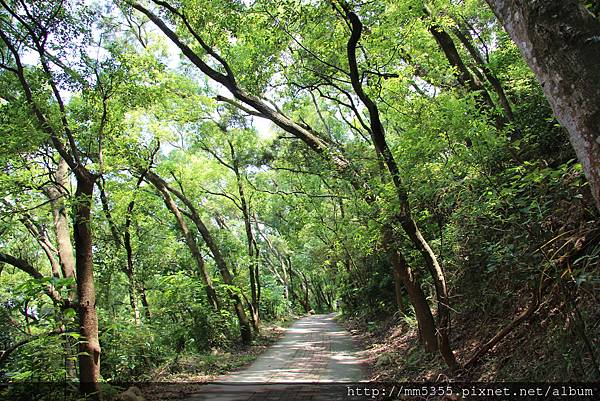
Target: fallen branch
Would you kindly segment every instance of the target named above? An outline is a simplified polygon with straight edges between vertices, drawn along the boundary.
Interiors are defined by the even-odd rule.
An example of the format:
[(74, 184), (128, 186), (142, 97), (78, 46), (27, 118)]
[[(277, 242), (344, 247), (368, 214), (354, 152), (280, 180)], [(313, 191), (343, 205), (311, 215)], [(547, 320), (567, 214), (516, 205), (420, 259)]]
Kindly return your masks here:
[[(537, 291), (533, 291), (531, 303), (526, 309), (477, 350), (473, 356), (462, 366), (466, 369), (471, 368), (477, 364), (481, 358), (518, 326), (530, 318), (539, 307), (544, 294), (547, 289), (554, 280), (547, 277), (544, 270), (539, 287)], [(598, 230), (591, 230), (575, 242), (572, 249), (556, 260), (557, 266), (569, 265), (571, 261), (576, 259), (585, 253), (585, 251), (590, 244), (594, 244), (598, 242), (599, 236)], [(571, 241), (567, 241), (563, 247), (569, 243)]]
[(464, 368), (469, 369), (473, 367), (481, 358), (484, 355), (489, 351), (520, 324), (529, 319), (538, 308), (540, 304), (540, 294), (534, 292), (532, 301), (526, 309), (502, 329), (491, 339), (476, 351), (476, 353), (465, 363)]

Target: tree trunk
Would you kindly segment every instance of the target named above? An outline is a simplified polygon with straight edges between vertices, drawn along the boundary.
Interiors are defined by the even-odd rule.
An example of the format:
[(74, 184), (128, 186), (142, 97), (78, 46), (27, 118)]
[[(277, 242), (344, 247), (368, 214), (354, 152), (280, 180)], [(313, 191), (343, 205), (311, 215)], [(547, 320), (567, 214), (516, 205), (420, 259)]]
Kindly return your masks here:
[(139, 291), (143, 308), (147, 319), (151, 319), (152, 318), (152, 314), (148, 303), (146, 293), (146, 289), (143, 283), (140, 283), (139, 287)]
[(414, 245), (421, 254), (425, 262), (425, 264), (433, 280), (436, 296), (438, 310), (437, 311), (437, 318), (438, 322), (437, 327), (439, 350), (446, 363), (451, 370), (455, 370), (459, 368), (449, 341), (451, 322), (450, 318), (449, 297), (443, 271), (433, 251), (419, 230), (411, 215), (405, 213), (401, 218), (402, 226)]
[[(64, 159), (60, 158), (58, 163), (57, 170), (54, 176), (54, 184), (46, 189), (46, 194), (51, 202), (52, 208), (53, 219), (60, 265), (63, 277), (68, 278), (75, 277), (75, 260), (71, 240), (71, 236), (65, 203), (65, 199), (68, 194), (67, 190), (68, 182), (68, 165)], [(75, 286), (72, 286), (72, 290), (69, 297), (72, 301), (75, 296)]]
[(489, 67), (481, 53), (472, 42), (472, 38), (466, 29), (461, 28), (460, 23), (457, 28), (454, 29), (454, 33), (466, 49), (476, 63), (481, 69), (485, 77), (491, 85), (497, 95), (500, 104), (508, 121), (513, 121), (514, 117), (512, 107), (501, 82)]
[(79, 343), (79, 368), (80, 386), (82, 393), (87, 395), (94, 394), (96, 398), (100, 398), (100, 390), (98, 382), (100, 375), (100, 355), (101, 351), (98, 336), (98, 323), (96, 311), (96, 298), (93, 274), (93, 254), (91, 224), (91, 208), (94, 184), (94, 178), (77, 175), (77, 187), (75, 195), (75, 218), (74, 237), (76, 256), (76, 269), (78, 304), (78, 313), (81, 339)]
[[(20, 211), (7, 200), (3, 199), (0, 201), (14, 213), (18, 215), (20, 214), (19, 219), (30, 233), (36, 240), (44, 252), (50, 264), (51, 268), (52, 276), (59, 279), (61, 276), (60, 269), (60, 265), (55, 256), (57, 252), (55, 248), (48, 238), (45, 228), (41, 225), (36, 225), (31, 216), (26, 212)], [(16, 203), (19, 203), (18, 198)]]
[[(44, 279), (43, 275), (26, 261), (22, 259), (16, 258), (10, 255), (0, 252), (0, 263), (7, 263), (25, 272), (35, 279)], [(71, 350), (71, 346), (68, 335), (63, 338), (63, 347), (65, 354), (65, 368), (67, 373), (67, 377), (73, 381), (76, 377), (75, 365), (71, 358), (73, 354)], [(48, 285), (46, 292), (51, 299), (56, 309), (56, 314), (60, 315), (66, 305), (69, 305), (69, 302), (64, 300), (52, 285)], [(10, 349), (4, 351), (4, 353), (0, 355), (0, 365), (9, 356), (12, 351)], [(66, 332), (66, 326), (61, 322), (58, 334)], [(29, 340), (24, 341), (18, 344), (26, 344)], [(16, 345), (16, 347), (10, 347), (14, 350), (21, 345)], [(26, 320), (28, 319), (28, 315), (26, 314)]]
[(438, 350), (437, 330), (433, 315), (430, 308), (424, 293), (418, 281), (414, 276), (404, 257), (400, 251), (394, 247), (393, 239), (394, 237), (390, 227), (386, 226), (384, 230), (383, 240), (384, 248), (389, 255), (389, 259), (394, 270), (394, 275), (398, 277), (406, 289), (410, 302), (414, 309), (419, 331), (421, 341), (426, 351), (432, 353)]
[(449, 299), (444, 274), (431, 248), (419, 230), (412, 216), (408, 195), (400, 176), (400, 171), (392, 152), (387, 143), (384, 127), (381, 120), (378, 108), (371, 98), (364, 92), (360, 78), (356, 55), (356, 48), (361, 36), (363, 27), (358, 16), (343, 5), (347, 20), (351, 24), (352, 32), (347, 44), (347, 55), (349, 64), (352, 87), (367, 109), (369, 114), (372, 140), (378, 154), (384, 162), (391, 176), (398, 197), (400, 209), (399, 222), (414, 246), (421, 254), (434, 283), (438, 308), (438, 328), (439, 350), (446, 363), (451, 370), (456, 370), (458, 366), (451, 348), (449, 339), (450, 329)]
[(301, 271), (303, 288), (303, 292), (304, 296), (303, 299), (303, 305), (306, 313), (310, 312), (311, 308), (310, 306), (309, 291), (309, 283), (307, 278), (305, 274)]
[[(49, 137), (54, 147), (75, 174), (77, 185), (74, 207), (74, 236), (76, 257), (75, 262), (78, 302), (78, 314), (81, 338), (79, 344), (79, 368), (80, 389), (83, 394), (99, 401), (102, 397), (99, 391), (100, 348), (98, 338), (98, 327), (93, 270), (93, 244), (91, 228), (91, 209), (94, 185), (99, 176), (89, 172), (81, 161), (74, 136), (69, 126), (65, 105), (47, 62), (45, 50), (40, 40), (32, 30), (28, 30), (30, 34), (28, 38), (32, 41), (39, 56), (40, 63), (45, 75), (45, 82), (51, 87), (54, 99), (61, 113), (61, 132), (53, 130), (55, 125), (49, 122), (45, 114), (37, 105), (18, 51), (5, 34), (0, 31), (3, 41), (15, 60), (16, 69), (11, 69), (16, 75), (22, 87), (24, 96), (40, 127)], [(59, 164), (57, 186), (57, 192), (62, 192), (58, 186), (61, 181), (66, 184), (67, 167)], [(63, 273), (65, 277), (71, 277), (73, 272), (68, 270)], [(69, 147), (65, 149), (64, 138), (69, 143)], [(8, 9), (7, 5), (3, 2), (4, 8)]]
[[(231, 286), (235, 285), (233, 277), (221, 252), (205, 224), (202, 221), (196, 209), (190, 200), (182, 193), (171, 187), (160, 177), (152, 171), (148, 171), (146, 175), (149, 180), (155, 185), (159, 186), (164, 189), (163, 198), (166, 194), (173, 204), (177, 209), (178, 213), (180, 212), (168, 194), (169, 191), (182, 201), (189, 210), (186, 214), (194, 223), (212, 254), (225, 284)], [(240, 327), (241, 338), (243, 343), (250, 344), (252, 340), (252, 333), (249, 320), (246, 314), (240, 297), (232, 291), (229, 291), (230, 296), (234, 303), (234, 306)]]
[[(52, 276), (56, 278), (61, 278), (61, 270), (60, 265), (55, 256), (57, 251), (50, 241), (43, 226), (38, 227), (33, 221), (31, 217), (28, 213), (24, 213), (20, 219), (27, 229), (36, 239), (44, 251), (51, 266)], [(64, 352), (65, 364), (65, 368), (67, 376), (70, 380), (76, 379), (76, 369), (73, 357), (73, 353), (71, 347), (71, 340), (69, 336), (65, 336), (62, 340)], [(58, 302), (60, 295), (56, 292), (54, 292), (55, 296), (53, 300), (56, 315), (60, 317), (60, 328), (61, 332), (66, 332), (67, 328), (62, 321), (64, 318), (63, 313), (66, 307), (71, 307), (71, 301), (69, 296), (64, 302)], [(3, 202), (9, 207), (13, 206), (6, 201)], [(53, 286), (50, 286), (49, 291), (55, 291)]]
[[(98, 185), (103, 210), (110, 228), (111, 233), (116, 247), (120, 248), (122, 245), (126, 252), (126, 266), (122, 269), (128, 279), (128, 289), (130, 304), (136, 325), (140, 325), (140, 312), (137, 300), (136, 293), (137, 287), (135, 281), (135, 270), (134, 268), (130, 229), (133, 210), (135, 203), (134, 198), (130, 201), (126, 212), (123, 239), (121, 239), (118, 228), (113, 219), (108, 202), (108, 198), (104, 189), (104, 184), (99, 182)], [(138, 179), (136, 185), (136, 192), (144, 178), (145, 173), (142, 173)]]
[(600, 137), (598, 131), (600, 124), (600, 106), (596, 100), (600, 97), (600, 21), (586, 9), (582, 2), (575, 0), (520, 1), (515, 0), (486, 0), (520, 50), (525, 59), (541, 84), (544, 92), (559, 122), (568, 131), (571, 143), (587, 177), (596, 206), (600, 211)]
[[(134, 317), (135, 324), (140, 325), (140, 312), (137, 301), (136, 292), (137, 287), (135, 277), (135, 269), (133, 261), (133, 252), (131, 242), (131, 237), (130, 230), (132, 219), (133, 210), (135, 205), (135, 199), (132, 199), (128, 205), (126, 215), (124, 228), (123, 243), (126, 253), (126, 258), (127, 262), (126, 269), (126, 274), (128, 278), (130, 303)], [(137, 180), (136, 191), (143, 180), (143, 175)]]
[(240, 171), (239, 165), (232, 142), (228, 140), (237, 186), (240, 199), (240, 204), (244, 222), (249, 260), (248, 271), (251, 290), (251, 300), (250, 309), (252, 316), (252, 322), (255, 333), (259, 333), (260, 327), (260, 290), (259, 267), (259, 256), (258, 247), (252, 229), (250, 214), (250, 207), (247, 201), (245, 194), (242, 175)]
[[(188, 216), (192, 219), (210, 250), (216, 263), (225, 284), (232, 286), (235, 285), (233, 277), (221, 252), (209, 231), (202, 221), (194, 208)], [(246, 344), (250, 344), (252, 340), (252, 332), (250, 328), (250, 323), (246, 314), (240, 297), (235, 293), (230, 291), (230, 297), (234, 302), (236, 314), (239, 322), (242, 342)]]
[(133, 253), (131, 247), (131, 237), (129, 234), (129, 228), (126, 224), (124, 242), (125, 250), (127, 253), (127, 279), (129, 283), (129, 304), (130, 304), (136, 326), (140, 324), (140, 310), (138, 306), (135, 291), (136, 288), (133, 261)]
[(104, 188), (104, 184), (100, 178), (97, 185), (100, 193), (100, 197), (102, 208), (107, 220), (110, 230), (112, 236), (115, 243), (117, 247), (120, 247), (122, 244), (121, 238), (119, 234), (119, 231), (112, 217), (107, 196)]
[(151, 183), (159, 192), (162, 196), (165, 204), (170, 211), (174, 215), (183, 234), (189, 249), (198, 268), (199, 273), (204, 284), (208, 302), (210, 303), (214, 310), (220, 310), (220, 303), (203, 259), (196, 242), (194, 236), (189, 229), (184, 219), (181, 211), (169, 194), (169, 192), (163, 180), (154, 173), (149, 171), (146, 176)]
[[(493, 113), (495, 108), (494, 102), (482, 82), (475, 76), (471, 73), (463, 61), (451, 37), (443, 28), (434, 23), (429, 30), (443, 52), (450, 65), (456, 69), (456, 76), (460, 84), (476, 95), (476, 98), (484, 108)], [(496, 118), (496, 126), (499, 128), (506, 124), (504, 120)]]

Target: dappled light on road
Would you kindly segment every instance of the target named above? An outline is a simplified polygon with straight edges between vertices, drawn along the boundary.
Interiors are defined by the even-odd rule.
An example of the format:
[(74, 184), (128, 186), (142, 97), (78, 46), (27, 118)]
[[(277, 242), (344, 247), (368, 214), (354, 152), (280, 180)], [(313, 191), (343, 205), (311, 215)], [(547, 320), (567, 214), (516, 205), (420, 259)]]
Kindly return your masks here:
[(260, 357), (247, 369), (223, 377), (215, 383), (207, 385), (204, 391), (189, 399), (194, 401), (209, 400), (224, 400), (333, 399), (334, 395), (324, 391), (324, 387), (309, 386), (313, 383), (326, 383), (357, 382), (365, 379), (365, 372), (356, 347), (349, 333), (340, 328), (334, 320), (334, 314), (316, 315), (302, 318), (286, 331), (285, 337)]

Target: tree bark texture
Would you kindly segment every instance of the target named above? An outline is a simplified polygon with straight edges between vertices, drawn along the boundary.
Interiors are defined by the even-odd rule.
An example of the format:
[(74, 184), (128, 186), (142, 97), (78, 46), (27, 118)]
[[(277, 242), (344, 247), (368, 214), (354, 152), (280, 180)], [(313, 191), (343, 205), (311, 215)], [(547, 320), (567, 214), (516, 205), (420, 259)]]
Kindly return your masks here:
[(589, 182), (592, 195), (600, 211), (600, 105), (598, 101), (600, 94), (600, 21), (578, 0), (557, 0), (535, 1), (513, 0), (486, 0), (520, 50), (524, 58), (535, 74), (560, 124), (568, 131), (570, 140)]
[(98, 381), (100, 376), (100, 355), (101, 351), (98, 336), (98, 321), (96, 311), (96, 298), (93, 273), (93, 255), (91, 221), (91, 210), (94, 184), (94, 178), (86, 176), (89, 174), (77, 175), (77, 187), (75, 195), (75, 208), (74, 237), (76, 257), (76, 272), (78, 303), (78, 313), (80, 328), (79, 332), (82, 338), (79, 343), (79, 353), (78, 357), (80, 373), (80, 388), (84, 394), (93, 394), (100, 399), (100, 390)]
[(65, 199), (68, 194), (67, 190), (68, 182), (68, 166), (64, 159), (60, 158), (58, 164), (57, 169), (54, 175), (54, 183), (46, 189), (46, 193), (51, 202), (52, 208), (53, 220), (56, 237), (58, 256), (63, 277), (68, 278), (75, 276), (75, 258), (73, 252), (69, 222), (65, 205)]

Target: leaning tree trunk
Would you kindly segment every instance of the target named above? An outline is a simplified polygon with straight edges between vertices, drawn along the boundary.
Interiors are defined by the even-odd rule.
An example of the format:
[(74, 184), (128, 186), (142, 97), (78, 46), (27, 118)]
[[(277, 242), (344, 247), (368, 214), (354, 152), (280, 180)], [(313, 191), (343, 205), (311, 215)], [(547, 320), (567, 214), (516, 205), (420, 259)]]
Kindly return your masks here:
[(366, 108), (370, 119), (370, 132), (372, 141), (378, 154), (381, 158), (389, 172), (397, 194), (400, 208), (398, 219), (403, 229), (410, 239), (412, 244), (420, 253), (431, 276), (435, 288), (438, 310), (438, 322), (437, 329), (439, 350), (445, 362), (451, 370), (456, 370), (458, 365), (450, 344), (450, 331), (451, 325), (449, 299), (444, 273), (433, 251), (419, 229), (412, 215), (407, 191), (401, 179), (400, 170), (386, 139), (384, 128), (377, 105), (364, 90), (360, 76), (356, 52), (358, 44), (362, 34), (363, 26), (358, 16), (349, 9), (345, 4), (341, 3), (351, 28), (351, 35), (347, 44), (347, 55), (350, 72), (350, 78), (353, 89)]
[(460, 84), (472, 92), (475, 93), (480, 104), (487, 110), (494, 110), (495, 105), (490, 95), (482, 82), (478, 78), (470, 72), (460, 55), (450, 35), (440, 26), (434, 23), (430, 26), (429, 30), (444, 54), (450, 65), (455, 68), (455, 74)]
[(514, 122), (514, 116), (511, 104), (501, 82), (491, 69), (483, 57), (479, 50), (472, 41), (472, 38), (467, 29), (462, 30), (460, 23), (458, 26), (453, 29), (453, 31), (459, 40), (467, 50), (470, 55), (480, 69), (487, 80), (491, 85), (498, 98), (499, 103), (504, 111), (505, 116), (509, 122)]
[(162, 195), (164, 202), (167, 207), (175, 217), (183, 234), (189, 249), (195, 262), (204, 285), (208, 301), (214, 309), (218, 311), (221, 307), (217, 294), (199, 249), (195, 238), (184, 219), (181, 211), (169, 194), (166, 184), (162, 179), (152, 172), (148, 171), (146, 174), (147, 179), (158, 191)]
[(520, 50), (525, 59), (535, 74), (559, 122), (568, 131), (571, 143), (587, 177), (597, 208), (600, 209), (600, 105), (597, 100), (600, 96), (600, 21), (586, 9), (581, 1), (571, 0), (521, 1), (513, 0), (486, 0)]
[[(181, 192), (169, 186), (167, 182), (152, 171), (147, 171), (147, 178), (155, 185), (160, 186), (164, 191), (163, 196), (169, 196), (168, 192), (172, 193), (183, 202), (185, 206), (189, 209), (189, 213), (185, 213), (187, 217), (191, 219), (196, 226), (204, 241), (212, 254), (216, 264), (224, 283), (231, 287), (235, 285), (233, 278), (226, 261), (211, 233), (201, 219), (193, 203)], [(229, 294), (234, 303), (234, 307), (240, 327), (240, 331), (242, 342), (246, 344), (250, 344), (252, 340), (252, 333), (249, 321), (244, 309), (240, 296), (233, 291), (229, 291)]]
[[(211, 252), (224, 283), (230, 286), (235, 286), (234, 279), (229, 269), (224, 257), (207, 227), (200, 218), (195, 208), (192, 207), (188, 216), (193, 221), (208, 247)], [(230, 290), (230, 296), (234, 303), (234, 306), (240, 327), (240, 333), (243, 344), (250, 344), (252, 340), (252, 333), (249, 321), (243, 306), (240, 296), (234, 292)], [(179, 197), (184, 195), (177, 191), (173, 191)], [(193, 206), (185, 197), (188, 207)]]
[(418, 281), (413, 274), (409, 266), (401, 252), (394, 246), (393, 233), (390, 226), (383, 227), (383, 242), (385, 250), (389, 253), (389, 259), (394, 271), (395, 279), (399, 279), (406, 289), (410, 302), (414, 309), (419, 331), (420, 339), (424, 347), (427, 352), (434, 352), (438, 350), (438, 342), (436, 324), (425, 295)]

